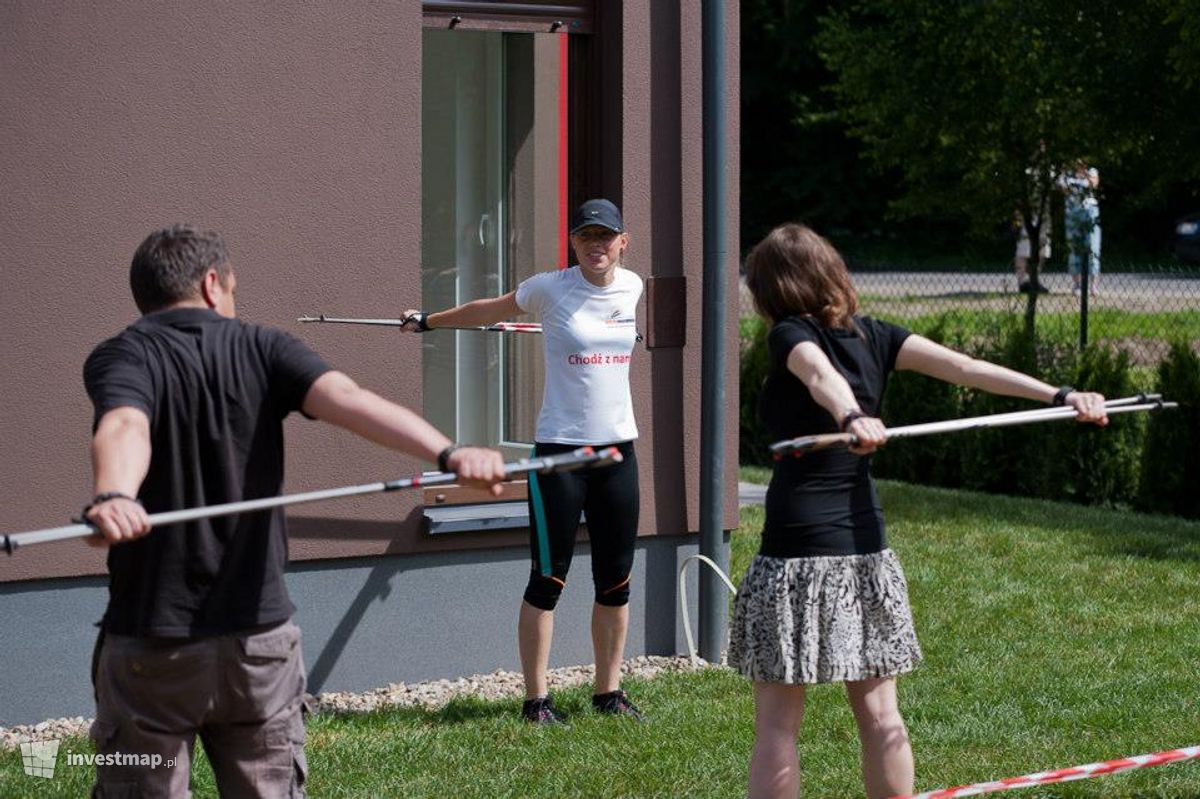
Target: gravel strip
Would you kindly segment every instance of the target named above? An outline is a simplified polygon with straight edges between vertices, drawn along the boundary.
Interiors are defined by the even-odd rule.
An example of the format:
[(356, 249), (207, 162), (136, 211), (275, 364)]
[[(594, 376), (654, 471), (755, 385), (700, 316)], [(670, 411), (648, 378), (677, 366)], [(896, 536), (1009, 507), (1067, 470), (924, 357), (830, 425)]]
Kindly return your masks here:
[(20, 725), (10, 728), (0, 727), (0, 749), (16, 749), (20, 743), (35, 740), (60, 739), (68, 736), (86, 735), (92, 722), (91, 718), (76, 717), (47, 720), (34, 725)]
[[(339, 692), (323, 693), (310, 700), (313, 710), (320, 713), (357, 713), (392, 707), (418, 707), (430, 710), (438, 709), (457, 698), (472, 696), (487, 700), (521, 697), (524, 693), (523, 680), (520, 672), (498, 671), (489, 674), (451, 680), (445, 679), (411, 684), (397, 683), (363, 693)], [(75, 717), (44, 721), (35, 725), (21, 725), (9, 728), (0, 727), (0, 749), (16, 749), (20, 743), (32, 740), (54, 739), (87, 734), (92, 718)], [(686, 656), (640, 656), (622, 663), (622, 675), (646, 679), (665, 673), (691, 672), (697, 670)], [(548, 684), (552, 690), (572, 687), (592, 682), (595, 667), (589, 665), (551, 669), (548, 673)], [(708, 665), (702, 661), (699, 669)]]
[[(355, 713), (390, 707), (418, 707), (431, 710), (440, 708), (455, 698), (472, 696), (487, 700), (521, 697), (525, 694), (521, 672), (498, 671), (489, 674), (451, 680), (445, 679), (413, 684), (397, 683), (365, 693), (330, 692), (319, 694), (312, 703), (314, 711), (325, 713)], [(665, 673), (691, 672), (695, 670), (687, 656), (642, 656), (625, 661), (622, 665), (622, 675), (647, 679)], [(594, 665), (553, 668), (548, 673), (548, 684), (551, 690), (573, 687), (591, 682), (594, 676)]]

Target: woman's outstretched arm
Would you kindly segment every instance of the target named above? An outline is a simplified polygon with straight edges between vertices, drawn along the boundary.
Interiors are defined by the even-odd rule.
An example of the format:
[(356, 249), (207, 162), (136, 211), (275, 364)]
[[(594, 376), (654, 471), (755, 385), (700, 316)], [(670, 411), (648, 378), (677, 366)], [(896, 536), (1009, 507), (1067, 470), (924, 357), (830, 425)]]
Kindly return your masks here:
[[(445, 310), (427, 313), (426, 322), (429, 328), (450, 327), (481, 327), (504, 321), (525, 313), (517, 303), (515, 290), (499, 297), (475, 300)], [(404, 313), (405, 318), (410, 317), (418, 311), (410, 309)], [(401, 330), (408, 330), (410, 326), (406, 324)], [(411, 327), (415, 329), (415, 322)]]
[[(980, 359), (976, 359), (915, 334), (906, 338), (897, 355), (896, 368), (918, 372), (944, 381), (1001, 395), (1018, 397), (1050, 404), (1058, 394), (1058, 388), (1023, 373)], [(1103, 395), (1094, 392), (1072, 391), (1064, 397), (1064, 404), (1075, 408), (1079, 413), (1079, 420), (1103, 425), (1107, 424)]]

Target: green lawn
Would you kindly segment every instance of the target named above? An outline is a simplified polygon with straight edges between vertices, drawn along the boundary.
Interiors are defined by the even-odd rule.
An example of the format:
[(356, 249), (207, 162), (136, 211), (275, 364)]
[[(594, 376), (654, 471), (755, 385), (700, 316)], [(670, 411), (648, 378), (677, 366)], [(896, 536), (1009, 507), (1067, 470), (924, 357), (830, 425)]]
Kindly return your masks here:
[[(880, 484), (892, 542), (905, 564), (927, 663), (901, 682), (901, 696), (917, 758), (918, 788), (928, 789), (1200, 743), (1200, 600), (1200, 523), (887, 482)], [(438, 712), (403, 710), (349, 717), (317, 716), (309, 724), (312, 797), (735, 797), (744, 794), (747, 759), (752, 738), (750, 692), (744, 681), (726, 670), (670, 675), (626, 686), (652, 720), (643, 726), (589, 714), (587, 687), (558, 696), (573, 722), (570, 729), (530, 729), (517, 720), (518, 701), (457, 701)], [(848, 797), (859, 792), (855, 731), (842, 692), (836, 685), (813, 689), (801, 745), (805, 797)], [(1015, 797), (1200, 797), (1200, 761), (1010, 794)], [(16, 752), (0, 753), (0, 796), (83, 796), (91, 777), (85, 768), (64, 768), (52, 782), (24, 776)], [(753, 507), (742, 512), (742, 527), (734, 537), (734, 580), (739, 580), (755, 548), (763, 513)], [(197, 796), (213, 796), (211, 776), (198, 768)], [(63, 751), (88, 751), (85, 740), (65, 741)]]

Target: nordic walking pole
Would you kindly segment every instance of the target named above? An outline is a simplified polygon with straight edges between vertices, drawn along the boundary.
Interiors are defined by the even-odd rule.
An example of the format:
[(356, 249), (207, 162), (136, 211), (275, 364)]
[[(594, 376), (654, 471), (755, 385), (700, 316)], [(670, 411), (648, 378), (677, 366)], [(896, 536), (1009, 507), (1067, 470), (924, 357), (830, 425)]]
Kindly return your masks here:
[[(888, 440), (976, 429), (1000, 427), (1076, 418), (1078, 412), (1072, 407), (1055, 407), (904, 426), (886, 430)], [(769, 446), (771, 453), (777, 459), (787, 454), (801, 455), (807, 452), (842, 446), (854, 446), (857, 442), (857, 437), (850, 433), (834, 433), (808, 436), (777, 442)], [(1163, 401), (1160, 395), (1153, 394), (1111, 400), (1105, 403), (1105, 409), (1109, 415), (1132, 412), (1164, 410), (1177, 407), (1177, 403)]]
[[(317, 316), (304, 316), (298, 317), (297, 321), (303, 323), (324, 323), (366, 325), (392, 327), (402, 327), (408, 320), (401, 318), (339, 318), (321, 314)], [(454, 330), (468, 330), (492, 332), (525, 333), (536, 334), (542, 333), (542, 325), (537, 323), (501, 322), (485, 326), (441, 327), (437, 329)]]
[[(451, 472), (434, 472), (411, 478), (291, 494), (153, 514), (148, 517), (152, 527), (339, 498), (392, 491), (401, 489), (455, 483), (458, 476)], [(523, 459), (505, 464), (505, 475), (509, 477), (530, 472), (543, 473), (562, 472), (580, 468), (600, 466), (620, 462), (623, 458), (616, 446), (597, 451), (590, 447), (582, 447), (568, 453)], [(10, 555), (20, 546), (88, 536), (97, 533), (96, 528), (88, 523), (77, 523), (72, 525), (0, 536), (0, 546)]]
[[(328, 323), (396, 327), (401, 327), (410, 320), (403, 318), (339, 318), (320, 314), (316, 316), (304, 316), (298, 317), (297, 321), (303, 323)], [(511, 333), (541, 334), (543, 331), (541, 323), (499, 322), (485, 326), (439, 326), (436, 330), (454, 330)], [(642, 333), (635, 333), (636, 341), (641, 342), (643, 338)]]

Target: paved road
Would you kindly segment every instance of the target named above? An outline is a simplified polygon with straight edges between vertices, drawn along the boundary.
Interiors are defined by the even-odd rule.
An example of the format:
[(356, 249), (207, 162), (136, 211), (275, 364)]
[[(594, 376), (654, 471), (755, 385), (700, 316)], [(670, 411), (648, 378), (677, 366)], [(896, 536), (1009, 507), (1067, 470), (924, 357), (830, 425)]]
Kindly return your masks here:
[[(892, 272), (860, 272), (852, 276), (859, 293), (906, 294), (937, 296), (971, 293), (1016, 293), (1017, 285), (1015, 277), (1011, 272), (1002, 273)], [(1200, 279), (1187, 279), (1140, 273), (1102, 273), (1096, 284), (1102, 296), (1115, 295), (1171, 296), (1190, 298), (1200, 307)], [(1039, 279), (1055, 295), (1070, 295), (1073, 284), (1071, 276), (1064, 273), (1043, 274)]]
[(765, 500), (766, 486), (758, 484), (745, 482), (739, 482), (738, 486), (739, 490), (739, 506), (756, 505), (761, 505)]
[[(1016, 280), (1011, 272), (981, 273), (923, 272), (860, 272), (853, 275), (855, 285), (860, 295), (864, 312), (886, 315), (885, 306), (892, 315), (902, 318), (947, 310), (960, 305), (977, 310), (985, 309), (1019, 311), (1025, 307), (1025, 296), (1017, 292)], [(1200, 280), (1140, 273), (1104, 273), (1095, 284), (1091, 306), (1135, 312), (1150, 312), (1200, 310)], [(1061, 272), (1043, 275), (1040, 280), (1051, 292), (1039, 298), (1039, 307), (1045, 311), (1062, 313), (1077, 312), (1081, 299), (1074, 294), (1072, 277)], [(752, 301), (743, 281), (741, 286), (740, 311), (743, 316), (754, 314)]]

